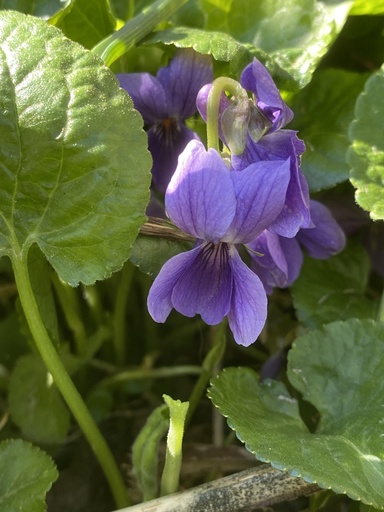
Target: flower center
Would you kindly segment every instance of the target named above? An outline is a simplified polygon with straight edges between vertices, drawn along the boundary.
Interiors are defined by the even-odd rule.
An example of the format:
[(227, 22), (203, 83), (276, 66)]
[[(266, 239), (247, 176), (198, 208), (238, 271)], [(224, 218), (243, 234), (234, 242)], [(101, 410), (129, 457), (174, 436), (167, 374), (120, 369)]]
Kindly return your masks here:
[(166, 118), (154, 124), (153, 129), (156, 136), (160, 144), (164, 145), (168, 148), (174, 146), (175, 142), (180, 134), (180, 123), (177, 119), (173, 118)]
[(205, 265), (212, 267), (221, 268), (225, 265), (228, 260), (229, 252), (229, 244), (222, 242), (216, 244), (212, 242), (204, 242), (202, 249), (202, 260)]

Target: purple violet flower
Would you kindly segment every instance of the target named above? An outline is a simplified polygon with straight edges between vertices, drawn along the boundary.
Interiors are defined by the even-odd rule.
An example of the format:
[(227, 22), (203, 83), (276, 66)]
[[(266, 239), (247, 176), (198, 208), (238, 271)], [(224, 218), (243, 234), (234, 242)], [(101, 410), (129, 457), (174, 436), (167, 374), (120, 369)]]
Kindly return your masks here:
[[(282, 129), (293, 118), (293, 114), (282, 98), (268, 71), (255, 57), (253, 62), (246, 67), (241, 74), (240, 83), (244, 88), (253, 93), (254, 100), (253, 107), (257, 109), (265, 120), (265, 135), (259, 128), (255, 130), (256, 138), (252, 129), (254, 114), (250, 108), (248, 131), (246, 136), (245, 149), (239, 154), (232, 154), (231, 162), (233, 171), (241, 171), (253, 163), (260, 161), (290, 160), (290, 178), (285, 206), (275, 221), (268, 229), (273, 233), (289, 238), (294, 237), (301, 228), (310, 228), (312, 224), (309, 211), (309, 189), (305, 178), (300, 169), (300, 157), (305, 149), (305, 145), (297, 136), (295, 131)], [(199, 91), (197, 99), (197, 106), (202, 117), (206, 119), (208, 96), (212, 86), (207, 85)], [(222, 95), (219, 113), (219, 133), (222, 140), (226, 144), (222, 122), (225, 116), (226, 112), (230, 112), (230, 100)], [(233, 115), (236, 115), (236, 109), (233, 109)], [(225, 125), (229, 125), (228, 118)]]
[(314, 227), (301, 229), (295, 238), (284, 238), (266, 230), (253, 241), (247, 244), (252, 258), (251, 268), (260, 278), (268, 294), (272, 293), (274, 287), (284, 288), (290, 286), (297, 278), (301, 269), (303, 258), (300, 246), (304, 247), (310, 256), (316, 259), (326, 259), (336, 254), (344, 249), (346, 240), (343, 231), (333, 217), (330, 211), (320, 202), (310, 200), (310, 212)]
[(271, 133), (281, 129), (292, 120), (294, 116), (292, 111), (284, 102), (271, 76), (268, 71), (258, 59), (254, 58), (253, 62), (246, 67), (241, 74), (240, 83), (245, 89), (253, 93), (255, 103), (258, 109), (271, 124), (268, 133)]
[(147, 129), (148, 137), (148, 146), (153, 158), (152, 176), (154, 185), (159, 191), (164, 192), (176, 167), (178, 157), (190, 140), (199, 139), (196, 133), (185, 126), (185, 120), (196, 113), (196, 97), (200, 88), (213, 79), (212, 62), (210, 56), (202, 55), (191, 49), (179, 50), (168, 66), (160, 68), (156, 77), (146, 73), (117, 74), (120, 84), (131, 96), (135, 107), (142, 115)]
[(181, 229), (197, 239), (195, 247), (191, 250), (177, 255), (165, 263), (155, 280), (148, 295), (148, 310), (155, 321), (164, 322), (173, 308), (189, 318), (199, 314), (208, 325), (218, 324), (226, 316), (237, 343), (247, 346), (255, 341), (263, 328), (266, 319), (267, 305), (266, 293), (260, 279), (241, 259), (236, 246), (250, 242), (272, 223), (283, 207), (289, 180), (289, 161), (274, 162), (270, 161), (252, 164), (241, 172), (231, 172), (217, 151), (210, 148), (207, 152), (201, 142), (191, 141), (180, 156), (177, 168), (166, 191), (165, 203), (168, 216)]

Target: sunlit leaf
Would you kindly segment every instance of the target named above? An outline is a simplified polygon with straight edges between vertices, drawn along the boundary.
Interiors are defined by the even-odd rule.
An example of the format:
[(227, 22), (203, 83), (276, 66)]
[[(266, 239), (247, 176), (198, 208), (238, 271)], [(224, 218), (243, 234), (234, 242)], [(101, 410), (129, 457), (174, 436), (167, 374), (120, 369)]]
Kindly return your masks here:
[(352, 8), (350, 12), (351, 15), (373, 15), (384, 14), (384, 0), (355, 0)]
[(228, 34), (216, 31), (207, 31), (194, 28), (180, 26), (164, 30), (155, 32), (145, 39), (145, 44), (162, 43), (167, 45), (172, 44), (179, 48), (193, 48), (198, 52), (204, 54), (212, 55), (215, 60), (223, 62), (228, 62), (228, 73), (238, 79), (244, 67), (250, 63), (255, 56), (261, 60), (266, 66), (279, 86), (287, 90), (297, 90), (297, 84), (290, 74), (283, 69), (268, 55), (263, 51), (253, 45), (246, 43), (241, 43)]
[(351, 167), (351, 181), (356, 189), (356, 200), (361, 207), (370, 212), (371, 218), (375, 220), (384, 219), (384, 141), (383, 134), (384, 100), (383, 92), (384, 86), (384, 68), (382, 68), (367, 80), (364, 90), (357, 99), (354, 118), (349, 128), (349, 136), (351, 145), (347, 155), (348, 162)]
[(144, 211), (149, 197), (150, 169), (151, 164), (141, 118), (134, 109), (128, 95), (120, 89), (117, 80), (96, 56), (62, 36), (60, 31), (38, 19), (10, 11), (0, 12), (0, 103), (3, 114), (0, 121), (1, 148), (0, 157), (2, 171), (0, 185), (0, 255), (23, 257), (32, 243), (37, 243), (62, 280), (76, 286), (80, 281), (89, 284), (106, 277), (120, 268), (128, 257), (131, 246), (144, 219)]
[(45, 453), (38, 448), (25, 441), (19, 440), (5, 440), (0, 445), (0, 509), (4, 512), (45, 512), (46, 508), (45, 501), (45, 496), (52, 484), (58, 477), (58, 473), (52, 459)]
[(249, 43), (271, 54), (280, 66), (291, 73), (301, 88), (310, 81), (312, 74), (321, 58), (325, 53), (343, 26), (352, 2), (346, 1), (328, 3), (312, 0), (280, 0), (272, 2), (268, 0), (263, 0), (256, 2), (252, 0), (238, 0), (229, 2), (221, 0), (202, 0), (202, 6), (207, 15), (206, 29), (224, 31), (244, 43)]
[(384, 510), (384, 458), (382, 439), (384, 428), (384, 385), (382, 377), (384, 369), (384, 324), (367, 320), (352, 320), (330, 324), (319, 330), (311, 332), (297, 339), (289, 354), (288, 378), (305, 399), (313, 404), (322, 415), (316, 433), (311, 433), (300, 417), (297, 401), (291, 397), (282, 383), (269, 380), (260, 383), (257, 375), (248, 368), (231, 368), (223, 370), (213, 381), (209, 394), (212, 400), (247, 447), (259, 459), (270, 463), (275, 467), (339, 493), (345, 493), (352, 498)]

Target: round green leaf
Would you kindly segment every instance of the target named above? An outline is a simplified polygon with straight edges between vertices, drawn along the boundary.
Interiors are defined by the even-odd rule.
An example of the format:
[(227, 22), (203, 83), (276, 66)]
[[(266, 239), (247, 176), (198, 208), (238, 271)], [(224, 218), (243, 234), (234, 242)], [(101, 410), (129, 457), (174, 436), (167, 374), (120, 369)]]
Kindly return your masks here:
[(119, 86), (118, 81), (100, 59), (77, 44), (66, 39), (59, 30), (38, 19), (15, 12), (0, 12), (0, 108), (2, 112), (0, 123), (1, 146), (0, 151), (1, 180), (0, 187), (0, 255), (7, 254), (11, 257), (23, 257), (32, 243), (37, 243), (62, 280), (72, 285), (82, 282), (88, 285), (106, 277), (123, 266), (140, 226), (145, 220), (144, 211), (149, 198), (150, 170), (151, 163), (141, 117), (134, 109), (129, 97)]
[(282, 383), (267, 381), (260, 383), (256, 374), (247, 368), (232, 368), (224, 370), (213, 382), (209, 393), (213, 402), (228, 419), (228, 423), (256, 457), (307, 481), (349, 496), (380, 509), (384, 509), (384, 456), (382, 439), (384, 434), (384, 383), (382, 377), (384, 370), (384, 325), (371, 320), (352, 320), (330, 324), (297, 339), (289, 355), (288, 377), (291, 382), (321, 413), (321, 420), (316, 433), (310, 433), (300, 417), (297, 402), (290, 396)]
[(357, 99), (354, 119), (349, 128), (349, 137), (351, 144), (347, 154), (347, 159), (351, 169), (351, 181), (356, 189), (356, 200), (361, 207), (370, 212), (371, 218), (375, 220), (384, 219), (384, 142), (383, 133), (384, 99), (383, 93), (384, 87), (384, 66), (379, 71), (371, 76), (367, 81), (364, 90)]
[(0, 443), (0, 510), (3, 512), (43, 512), (46, 510), (45, 501), (46, 492), (50, 489), (52, 484), (58, 477), (58, 473), (51, 458), (45, 453), (38, 448), (22, 440), (7, 440)]

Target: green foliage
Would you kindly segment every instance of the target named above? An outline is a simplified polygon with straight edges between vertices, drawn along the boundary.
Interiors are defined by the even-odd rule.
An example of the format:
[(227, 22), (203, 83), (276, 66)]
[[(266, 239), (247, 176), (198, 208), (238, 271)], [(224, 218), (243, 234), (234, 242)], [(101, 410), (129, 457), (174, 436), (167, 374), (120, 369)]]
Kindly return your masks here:
[(135, 265), (139, 267), (141, 271), (153, 277), (155, 277), (159, 272), (164, 263), (169, 259), (179, 253), (191, 249), (191, 243), (182, 241), (170, 240), (163, 238), (157, 238), (152, 236), (140, 235), (136, 240), (131, 253), (130, 261)]
[(13, 421), (17, 424), (26, 436), (36, 442), (45, 443), (60, 443), (64, 441), (67, 435), (70, 424), (69, 410), (63, 402), (57, 389), (39, 356), (30, 354), (20, 358), (11, 376), (9, 387), (9, 406)]
[(282, 68), (290, 72), (301, 88), (309, 82), (318, 62), (325, 53), (341, 29), (346, 18), (351, 2), (345, 1), (336, 2), (329, 6), (324, 3), (313, 0), (280, 0), (273, 2), (266, 0), (255, 2), (251, 0), (230, 1), (222, 0), (202, 0), (202, 5), (207, 17), (206, 29), (211, 30), (218, 30), (226, 32), (244, 43), (248, 43), (271, 54)]
[(37, 16), (44, 19), (48, 19), (56, 13), (67, 4), (68, 4), (70, 0), (0, 0), (0, 9), (10, 9), (18, 11), (23, 13), (32, 15)]
[(207, 32), (201, 29), (186, 27), (174, 27), (154, 33), (145, 39), (145, 43), (162, 43), (167, 45), (172, 44), (179, 48), (193, 48), (199, 53), (212, 55), (215, 60), (220, 61), (229, 62), (231, 73), (238, 76), (242, 70), (252, 59), (254, 55), (265, 56), (264, 52), (257, 50), (250, 45), (246, 45), (239, 42), (229, 35), (224, 33), (215, 31), (209, 32), (209, 37), (207, 37)]
[(54, 16), (50, 21), (53, 25), (62, 30), (67, 37), (81, 44), (86, 48), (90, 49), (114, 31), (116, 25), (116, 21), (111, 11), (109, 0), (94, 0), (90, 2), (87, 0), (72, 0), (68, 5)]
[(176, 27), (155, 32), (145, 39), (144, 44), (162, 43), (166, 45), (172, 44), (179, 48), (193, 48), (199, 53), (211, 55), (215, 59), (216, 63), (221, 62), (229, 63), (227, 68), (221, 71), (225, 74), (228, 74), (238, 80), (244, 67), (250, 63), (255, 56), (264, 63), (278, 85), (286, 91), (295, 91), (298, 87), (295, 78), (290, 75), (286, 70), (282, 69), (276, 61), (263, 51), (247, 43), (241, 43), (228, 34), (216, 31), (209, 31), (209, 38), (206, 31), (195, 28), (183, 27)]
[(151, 413), (136, 439), (133, 445), (132, 452), (132, 457), (133, 471), (137, 480), (138, 485), (143, 495), (143, 500), (146, 501), (156, 498), (159, 492), (158, 471), (158, 465), (159, 445), (169, 426), (169, 411), (168, 406), (164, 404), (158, 407)]
[(370, 268), (369, 259), (364, 249), (356, 244), (350, 244), (343, 252), (327, 260), (317, 260), (306, 257), (299, 277), (292, 287), (293, 301), (297, 316), (304, 325), (312, 328), (321, 326), (326, 323), (337, 320), (345, 320), (349, 318), (374, 318), (377, 310), (377, 304), (365, 297)]
[(295, 115), (293, 127), (299, 131), (299, 137), (306, 142), (306, 150), (302, 157), (302, 169), (313, 192), (323, 189), (330, 188), (349, 178), (349, 167), (346, 161), (345, 155), (349, 145), (347, 129), (349, 124), (352, 120), (356, 99), (363, 88), (367, 75), (332, 69), (326, 69), (316, 72), (311, 83), (296, 95), (291, 105)]
[(46, 510), (45, 501), (46, 492), (50, 489), (52, 484), (58, 477), (58, 472), (51, 458), (45, 453), (38, 448), (20, 439), (3, 441), (0, 445), (0, 509), (4, 512), (43, 512)]
[[(3, 174), (1, 190), (0, 255), (23, 255), (33, 243), (37, 243), (62, 280), (75, 286), (81, 281), (88, 284), (107, 277), (122, 266), (127, 257), (140, 225), (144, 220), (144, 209), (149, 197), (148, 189), (150, 160), (140, 117), (110, 71), (95, 56), (63, 37), (59, 31), (34, 18), (14, 12), (1, 12), (0, 65), (1, 73), (0, 84), (2, 117), (0, 127), (2, 142), (0, 157), (7, 172)], [(20, 44), (27, 39), (28, 45)]]
[(291, 383), (302, 395), (305, 400), (313, 404), (322, 416), (315, 432), (311, 433), (300, 416), (297, 399), (292, 398), (282, 383), (270, 380), (259, 383), (257, 374), (247, 368), (231, 368), (223, 370), (213, 381), (209, 394), (212, 400), (246, 446), (260, 460), (270, 462), (275, 467), (339, 493), (345, 493), (352, 498), (384, 510), (384, 463), (381, 431), (383, 402), (382, 375), (384, 368), (384, 325), (373, 321), (352, 319), (345, 322), (337, 322), (298, 338), (290, 351), (287, 376)]
[[(216, 477), (211, 468), (234, 472), (248, 464), (240, 446), (227, 447), (235, 436), (230, 435), (220, 447), (213, 446), (222, 433), (205, 397), (207, 383), (220, 367), (226, 368), (214, 381), (209, 395), (253, 454), (276, 467), (328, 489), (318, 495), (268, 507), (275, 511), (368, 512), (384, 509), (383, 412), (384, 326), (369, 320), (376, 317), (382, 284), (380, 261), (382, 221), (374, 223), (346, 208), (343, 195), (349, 184), (335, 187), (351, 177), (359, 203), (375, 219), (384, 219), (383, 74), (383, 0), (158, 0), (0, 0), (0, 393), (0, 438), (24, 437), (50, 445), (62, 473), (48, 500), (48, 509), (70, 512), (127, 509), (127, 495), (137, 502), (141, 492), (145, 501), (178, 489), (185, 412), (189, 401), (186, 437), (200, 457), (191, 459), (185, 449), (185, 472), (181, 472), (181, 487), (187, 488)], [(236, 79), (255, 55), (266, 65), (296, 117), (288, 128), (297, 129), (307, 148), (301, 163), (312, 192), (327, 189), (322, 195), (331, 208), (340, 200), (346, 226), (358, 222), (360, 240), (349, 241), (344, 252), (326, 261), (306, 258), (301, 273), (291, 290), (276, 291), (270, 298), (268, 323), (257, 344), (246, 349), (227, 342), (228, 325), (211, 326), (172, 313), (164, 326), (152, 322), (144, 307), (152, 279), (168, 259), (194, 245), (171, 226), (151, 219), (143, 226), (149, 194), (151, 161), (141, 118), (105, 63), (116, 61), (111, 70), (155, 72), (174, 54), (175, 48), (192, 48), (213, 58), (215, 77), (226, 74)], [(0, 443), (0, 512), (44, 512), (45, 495), (58, 474), (48, 455), (20, 440)], [(104, 469), (110, 488), (98, 477), (93, 453), (78, 453), (82, 443), (67, 434), (76, 420)], [(158, 458), (170, 420), (167, 460), (160, 492)], [(104, 441), (91, 421), (99, 422), (119, 459), (117, 466)], [(197, 114), (187, 124), (205, 140), (205, 124)], [(227, 368), (245, 364), (263, 375), (280, 375), (282, 382), (260, 379), (248, 368)], [(372, 266), (362, 243), (367, 237), (377, 256)], [(185, 404), (166, 398), (167, 405), (157, 407), (165, 393), (188, 400)], [(75, 374), (79, 394), (66, 373)], [(123, 18), (133, 22), (119, 30)], [(129, 463), (123, 479), (119, 469)], [(353, 504), (346, 495), (364, 502)], [(147, 276), (133, 269), (128, 259)]]
[(384, 0), (355, 0), (352, 8), (350, 12), (351, 15), (373, 15), (384, 14)]
[(356, 188), (356, 200), (361, 207), (370, 212), (371, 218), (375, 220), (384, 219), (384, 151), (383, 128), (384, 104), (383, 92), (384, 84), (384, 68), (381, 68), (367, 80), (364, 91), (360, 95), (356, 103), (355, 114), (349, 129), (349, 136), (351, 144), (347, 157), (351, 170), (351, 182)]

